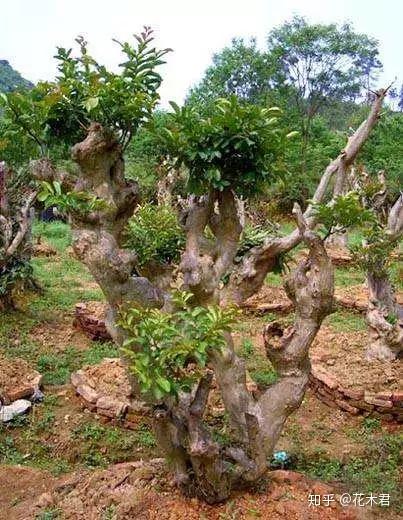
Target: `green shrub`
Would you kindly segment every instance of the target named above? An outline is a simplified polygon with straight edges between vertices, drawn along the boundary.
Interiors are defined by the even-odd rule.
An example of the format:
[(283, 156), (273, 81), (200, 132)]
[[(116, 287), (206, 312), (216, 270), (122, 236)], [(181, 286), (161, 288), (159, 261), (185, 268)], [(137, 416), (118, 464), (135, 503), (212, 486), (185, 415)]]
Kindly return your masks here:
[(171, 313), (167, 313), (158, 309), (141, 309), (132, 308), (122, 313), (120, 324), (127, 332), (127, 338), (124, 342), (122, 349), (129, 361), (129, 370), (137, 379), (143, 393), (150, 393), (158, 400), (169, 394), (176, 396), (179, 391), (189, 391), (201, 375), (201, 368), (206, 366), (209, 349), (219, 349), (226, 344), (224, 333), (230, 330), (235, 318), (235, 311), (215, 306), (201, 307), (192, 307), (189, 302), (193, 296), (189, 293), (175, 293), (172, 300), (178, 311)]
[(129, 220), (125, 234), (126, 238), (125, 245), (126, 247), (134, 250), (138, 256), (138, 262), (140, 266), (146, 265), (151, 261), (155, 261), (161, 264), (175, 262), (179, 260), (182, 249), (183, 250), (185, 242), (185, 235), (172, 208), (168, 206), (159, 206), (151, 204), (145, 204), (138, 209), (133, 217)]

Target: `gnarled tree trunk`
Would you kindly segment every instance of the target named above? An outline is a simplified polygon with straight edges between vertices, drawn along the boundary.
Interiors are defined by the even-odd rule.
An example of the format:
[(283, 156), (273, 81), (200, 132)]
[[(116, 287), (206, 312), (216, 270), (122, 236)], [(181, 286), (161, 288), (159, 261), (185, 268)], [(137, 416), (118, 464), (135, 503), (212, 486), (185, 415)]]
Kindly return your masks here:
[[(267, 274), (277, 265), (279, 256), (292, 250), (302, 239), (298, 229), (286, 236), (269, 239), (264, 245), (253, 248), (243, 259), (241, 263), (233, 269), (228, 286), (225, 291), (225, 301), (241, 303), (254, 294), (261, 288)], [(312, 200), (316, 203), (323, 202), (331, 181), (336, 176), (337, 185), (342, 188), (346, 171), (353, 163), (372, 130), (379, 119), (383, 101), (388, 89), (381, 89), (376, 94), (368, 117), (348, 140), (347, 144), (336, 159), (330, 162), (321, 178)], [(313, 229), (316, 224), (312, 211), (312, 206), (308, 206), (304, 214), (310, 228)]]
[(30, 282), (29, 286), (35, 286), (30, 276), (25, 277), (21, 270), (21, 277), (17, 277), (14, 281), (10, 277), (20, 269), (24, 270), (30, 261), (32, 250), (31, 232), (34, 215), (34, 211), (32, 207), (36, 194), (33, 190), (27, 189), (15, 194), (14, 200), (10, 200), (7, 191), (7, 177), (10, 173), (4, 162), (0, 162), (0, 288), (0, 308), (14, 308), (14, 293), (16, 286)]
[[(199, 383), (192, 395), (188, 394), (181, 395), (177, 402), (166, 402), (155, 410), (157, 436), (171, 464), (177, 482), (187, 494), (196, 495), (210, 503), (222, 501), (228, 497), (233, 487), (249, 485), (264, 475), (267, 470), (267, 459), (271, 457), (287, 417), (301, 404), (307, 384), (310, 370), (309, 349), (320, 327), (322, 321), (333, 309), (333, 267), (320, 238), (309, 230), (300, 210), (296, 207), (299, 229), (303, 239), (309, 249), (309, 255), (287, 279), (286, 289), (296, 308), (296, 317), (293, 325), (284, 330), (276, 323), (266, 326), (264, 333), (267, 356), (277, 372), (279, 379), (256, 399), (247, 389), (244, 362), (236, 356), (230, 335), (225, 350), (212, 352), (209, 364), (212, 370)], [(203, 419), (214, 372), (232, 428), (232, 444), (226, 447), (214, 440), (207, 424)]]
[[(371, 360), (375, 359), (382, 360), (394, 360), (403, 350), (403, 307), (398, 304), (394, 290), (383, 262), (380, 260), (378, 268), (367, 271), (367, 282), (369, 295), (368, 308), (366, 317), (369, 328), (370, 344), (366, 353), (367, 358)], [(385, 235), (387, 239), (395, 241), (402, 235), (403, 229), (403, 194), (401, 194), (391, 210), (389, 216)]]
[[(304, 214), (296, 205), (297, 229), (287, 237), (270, 241), (261, 247), (252, 249), (238, 268), (234, 268), (234, 260), (238, 247), (242, 226), (237, 200), (229, 188), (221, 192), (213, 190), (201, 197), (191, 197), (183, 218), (187, 239), (179, 269), (184, 288), (192, 292), (197, 305), (207, 305), (212, 303), (241, 302), (260, 288), (268, 271), (277, 261), (277, 256), (304, 240), (309, 250), (309, 255), (287, 279), (286, 289), (296, 308), (296, 317), (293, 325), (284, 330), (278, 325), (266, 327), (265, 334), (267, 355), (277, 372), (280, 379), (257, 398), (248, 391), (244, 361), (236, 355), (231, 335), (227, 334), (226, 348), (210, 350), (208, 364), (209, 370), (191, 393), (181, 394), (178, 399), (169, 398), (154, 408), (156, 431), (160, 446), (164, 449), (179, 485), (189, 494), (196, 494), (209, 502), (221, 501), (228, 497), (233, 486), (254, 482), (267, 471), (267, 458), (271, 455), (287, 417), (300, 405), (308, 380), (310, 368), (308, 351), (323, 319), (333, 310), (333, 269), (321, 239), (312, 232), (315, 221), (309, 207)], [(71, 215), (74, 251), (79, 259), (87, 266), (104, 293), (110, 307), (108, 327), (116, 341), (121, 343), (123, 338), (115, 322), (120, 304), (169, 308), (169, 296), (148, 279), (139, 275), (135, 253), (122, 249), (121, 238), (122, 232), (137, 203), (137, 185), (125, 180), (121, 147), (113, 135), (94, 122), (85, 140), (73, 147), (72, 154), (80, 169), (80, 176), (73, 189), (90, 193), (105, 204), (92, 213)], [(329, 165), (315, 194), (315, 201), (322, 201), (332, 176), (353, 161), (378, 117), (385, 91), (380, 91), (368, 119), (357, 131), (339, 157)], [(230, 446), (222, 446), (215, 440), (205, 420), (205, 412), (214, 374), (231, 425), (232, 441)], [(47, 162), (34, 164), (38, 178), (57, 178), (57, 174)], [(229, 286), (222, 292), (222, 279), (233, 269)], [(211, 231), (212, 238), (205, 238), (206, 227)], [(63, 178), (64, 185), (72, 181), (67, 178)], [(137, 390), (135, 380), (132, 387)]]
[(122, 248), (122, 233), (138, 202), (138, 183), (124, 179), (124, 164), (121, 147), (114, 135), (97, 123), (93, 123), (85, 140), (72, 148), (72, 157), (80, 169), (80, 175), (75, 183), (65, 174), (62, 178), (46, 158), (32, 163), (32, 172), (37, 179), (58, 179), (78, 192), (85, 191), (95, 196), (103, 203), (103, 207), (92, 212), (83, 214), (73, 213), (70, 218), (75, 256), (85, 264), (102, 290), (109, 305), (107, 324), (108, 331), (117, 342), (121, 342), (120, 332), (115, 325), (116, 317), (120, 304), (134, 302), (145, 307), (162, 307), (164, 303), (164, 294), (147, 279), (138, 275), (136, 254)]

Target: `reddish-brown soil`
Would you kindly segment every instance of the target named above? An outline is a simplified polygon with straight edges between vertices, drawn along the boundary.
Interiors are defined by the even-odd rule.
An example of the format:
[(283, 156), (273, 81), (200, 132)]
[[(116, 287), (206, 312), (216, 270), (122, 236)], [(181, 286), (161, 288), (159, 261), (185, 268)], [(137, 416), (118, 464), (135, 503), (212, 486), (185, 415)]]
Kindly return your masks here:
[[(280, 520), (347, 520), (376, 518), (376, 512), (366, 508), (341, 507), (338, 501), (340, 491), (322, 483), (311, 480), (298, 473), (280, 470), (271, 472), (257, 492), (236, 492), (227, 504), (210, 506), (198, 500), (183, 497), (174, 486), (161, 459), (154, 459), (148, 462), (121, 463), (92, 473), (81, 472), (59, 479), (52, 479), (47, 473), (27, 468), (0, 468), (0, 519), (34, 520), (41, 511), (52, 508), (61, 511), (63, 520), (101, 520), (105, 518), (151, 520), (197, 520), (204, 519), (219, 520), (227, 518), (248, 519), (258, 518)], [(309, 494), (320, 495), (333, 495), (335, 500), (330, 506), (309, 506)], [(382, 518), (394, 518), (389, 515), (382, 515)]]
[(31, 330), (30, 335), (30, 339), (44, 346), (51, 351), (59, 351), (63, 350), (68, 346), (74, 345), (76, 348), (84, 350), (88, 348), (91, 343), (91, 341), (82, 331), (74, 329), (72, 326), (73, 318), (72, 314), (66, 314), (59, 319), (40, 323)]
[[(290, 312), (293, 308), (292, 302), (288, 298), (283, 288), (264, 285), (258, 293), (247, 300), (243, 305), (246, 310), (258, 313), (273, 312)], [(361, 284), (345, 287), (335, 287), (335, 302), (338, 307), (364, 312), (366, 311), (368, 303), (368, 292), (365, 285)], [(403, 291), (397, 292), (397, 301), (403, 306)]]
[(344, 387), (365, 390), (370, 390), (374, 392), (403, 390), (403, 368), (401, 360), (389, 361), (366, 361), (365, 355), (368, 339), (366, 331), (359, 331), (346, 333), (340, 332), (335, 333), (330, 327), (323, 326), (319, 332), (311, 350), (311, 359), (315, 365), (323, 365)]

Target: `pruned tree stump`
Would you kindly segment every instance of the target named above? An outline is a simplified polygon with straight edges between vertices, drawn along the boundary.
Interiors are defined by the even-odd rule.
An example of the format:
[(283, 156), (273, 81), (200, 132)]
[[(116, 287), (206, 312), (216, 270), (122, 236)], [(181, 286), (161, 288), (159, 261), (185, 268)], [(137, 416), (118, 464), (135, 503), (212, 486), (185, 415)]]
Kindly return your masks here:
[(80, 303), (75, 306), (75, 317), (72, 325), (77, 329), (82, 330), (91, 340), (104, 341), (111, 341), (112, 339), (106, 327), (105, 318), (107, 305), (102, 302), (93, 302)]
[(0, 355), (0, 405), (8, 405), (19, 399), (30, 399), (37, 393), (40, 388), (42, 381), (42, 375), (38, 372), (30, 367), (28, 363), (24, 360), (19, 358), (14, 358), (10, 359)]
[(148, 408), (144, 403), (137, 400), (132, 397), (130, 381), (127, 369), (122, 361), (118, 358), (105, 358), (102, 362), (96, 365), (89, 365), (84, 367), (71, 375), (71, 382), (86, 408), (112, 421), (115, 420), (122, 422), (128, 428), (134, 429), (138, 426), (139, 418), (148, 414)]

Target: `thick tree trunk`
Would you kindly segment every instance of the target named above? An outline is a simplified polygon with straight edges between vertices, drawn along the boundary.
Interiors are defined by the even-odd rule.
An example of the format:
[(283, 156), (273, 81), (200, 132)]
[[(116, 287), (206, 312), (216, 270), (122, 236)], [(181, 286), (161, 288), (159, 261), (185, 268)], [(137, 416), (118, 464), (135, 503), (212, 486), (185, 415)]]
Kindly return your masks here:
[(110, 307), (107, 320), (108, 331), (117, 342), (122, 342), (121, 332), (116, 328), (115, 321), (119, 306), (124, 303), (135, 302), (145, 307), (162, 307), (165, 301), (163, 291), (152, 284), (147, 278), (138, 276), (136, 254), (121, 247), (121, 237), (123, 229), (138, 203), (138, 187), (136, 183), (127, 181), (124, 176), (124, 164), (121, 147), (112, 133), (107, 131), (99, 124), (93, 122), (85, 140), (72, 148), (72, 157), (81, 170), (77, 182), (73, 182), (66, 174), (62, 176), (56, 171), (48, 160), (43, 159), (32, 164), (33, 175), (40, 179), (61, 180), (65, 186), (71, 187), (78, 192), (84, 191), (97, 197), (104, 205), (98, 210), (83, 214), (70, 214), (74, 251), (78, 259), (86, 265), (103, 292)]
[[(265, 338), (267, 354), (280, 379), (257, 398), (247, 389), (245, 364), (235, 353), (231, 336), (227, 335), (227, 346), (221, 350), (211, 349), (208, 362), (209, 370), (192, 392), (169, 398), (154, 408), (155, 428), (160, 446), (164, 449), (177, 481), (188, 494), (195, 494), (212, 503), (226, 499), (234, 486), (246, 485), (259, 479), (267, 470), (267, 459), (272, 453), (286, 419), (301, 403), (309, 376), (309, 348), (324, 318), (333, 309), (333, 269), (321, 239), (310, 230), (315, 224), (310, 207), (303, 216), (299, 206), (295, 206), (298, 228), (287, 237), (276, 239), (252, 250), (232, 277), (229, 288), (224, 294), (220, 290), (222, 279), (232, 268), (242, 229), (237, 201), (233, 192), (228, 188), (222, 192), (212, 191), (202, 197), (192, 197), (183, 219), (187, 236), (186, 247), (179, 268), (184, 288), (193, 293), (196, 306), (227, 301), (241, 301), (255, 292), (261, 285), (268, 270), (277, 260), (278, 255), (289, 250), (303, 240), (309, 249), (308, 258), (300, 264), (287, 280), (286, 289), (296, 308), (295, 324), (285, 330), (276, 325), (265, 328)], [(120, 304), (162, 307), (167, 300), (166, 294), (147, 279), (138, 275), (135, 253), (121, 248), (121, 233), (137, 202), (137, 186), (124, 180), (121, 150), (115, 138), (95, 122), (84, 141), (73, 148), (73, 157), (80, 168), (80, 176), (74, 190), (89, 192), (105, 203), (104, 207), (85, 215), (72, 215), (73, 244), (76, 255), (88, 268), (102, 289), (110, 306), (109, 328), (116, 341), (123, 341), (114, 323)], [(315, 195), (315, 201), (322, 201), (332, 176), (341, 168), (353, 161), (378, 116), (384, 93), (380, 92), (368, 119), (358, 130), (339, 157), (328, 166)], [(232, 431), (232, 444), (226, 447), (215, 440), (206, 420), (205, 413), (214, 373), (228, 416)], [(212, 238), (205, 238), (206, 227), (212, 231)]]
[(301, 404), (308, 381), (310, 369), (309, 348), (319, 329), (322, 321), (333, 309), (333, 267), (320, 238), (309, 230), (300, 210), (296, 207), (299, 230), (309, 249), (309, 255), (290, 276), (286, 283), (286, 289), (296, 308), (296, 318), (293, 325), (284, 330), (277, 324), (269, 324), (264, 332), (267, 355), (280, 378), (257, 399), (247, 389), (244, 362), (235, 355), (231, 337), (227, 337), (227, 347), (220, 351), (212, 350), (209, 366), (213, 369), (232, 428), (232, 441), (230, 446), (225, 447), (214, 441), (209, 427), (203, 419), (213, 374), (209, 372), (199, 383), (192, 395), (182, 395), (177, 402), (167, 402), (155, 411), (157, 436), (170, 462), (177, 481), (188, 495), (196, 495), (210, 503), (222, 501), (228, 497), (233, 487), (249, 485), (263, 476), (267, 470), (267, 459), (271, 456), (287, 417)]
[(368, 308), (366, 316), (369, 329), (369, 334), (370, 344), (367, 350), (366, 355), (367, 359), (372, 360), (394, 360), (403, 350), (403, 307), (397, 303), (393, 288), (387, 276), (380, 276), (376, 273), (370, 271), (367, 275), (367, 280), (369, 296)]

